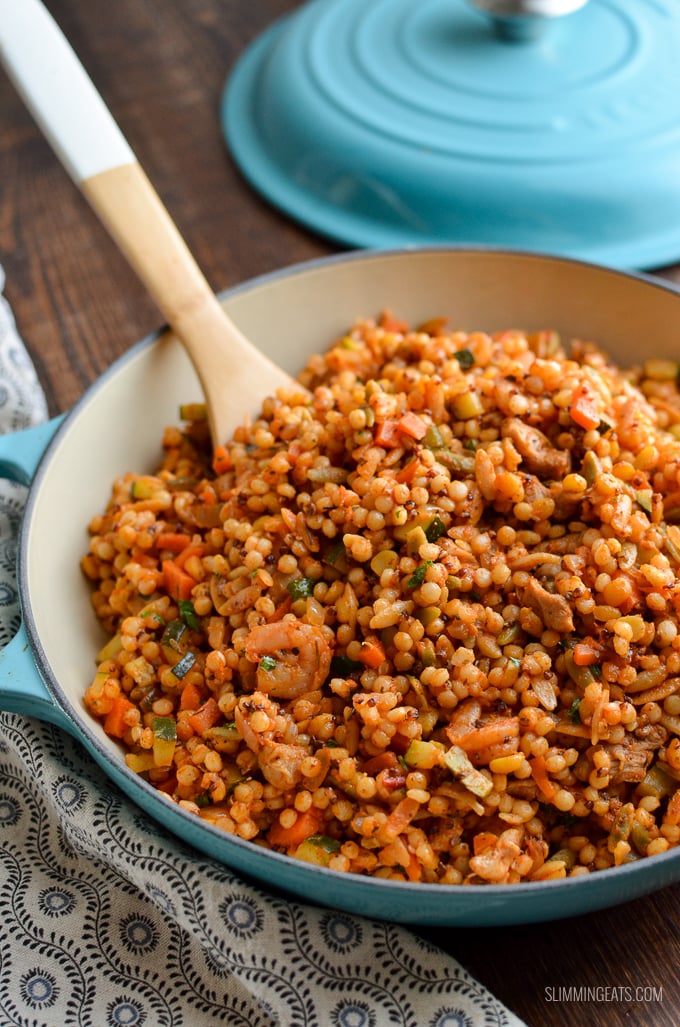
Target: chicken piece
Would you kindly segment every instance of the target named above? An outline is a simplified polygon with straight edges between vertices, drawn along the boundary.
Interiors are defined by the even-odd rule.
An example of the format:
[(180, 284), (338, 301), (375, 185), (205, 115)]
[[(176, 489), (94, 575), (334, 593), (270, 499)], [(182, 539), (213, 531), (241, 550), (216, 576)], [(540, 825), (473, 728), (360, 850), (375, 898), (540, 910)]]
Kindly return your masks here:
[(561, 595), (548, 592), (533, 576), (525, 587), (517, 588), (517, 594), (519, 602), (533, 610), (541, 619), (546, 628), (553, 630), (561, 634), (567, 634), (574, 630), (572, 611), (566, 599)]
[(545, 434), (538, 429), (526, 424), (518, 418), (508, 418), (503, 423), (501, 431), (502, 437), (509, 437), (520, 455), (527, 470), (544, 480), (560, 479), (570, 472), (571, 458), (569, 451), (555, 449)]

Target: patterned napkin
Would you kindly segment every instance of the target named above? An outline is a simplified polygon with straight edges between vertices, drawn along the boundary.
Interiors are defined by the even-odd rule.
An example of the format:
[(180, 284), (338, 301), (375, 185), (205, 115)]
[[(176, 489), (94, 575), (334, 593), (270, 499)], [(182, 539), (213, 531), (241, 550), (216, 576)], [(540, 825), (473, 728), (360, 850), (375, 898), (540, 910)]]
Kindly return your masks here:
[[(521, 1027), (521, 1022), (451, 958), (401, 927), (276, 898), (171, 838), (118, 791), (79, 745), (56, 728), (13, 714), (0, 714), (0, 1027), (20, 1024), (35, 1027), (196, 1027), (220, 1022), (235, 1027), (375, 1027)], [(0, 268), (0, 432), (14, 431), (45, 419), (47, 410), (39, 384), (3, 295)], [(25, 489), (0, 480), (0, 646), (8, 641), (19, 626), (19, 612), (14, 575), (15, 541)]]

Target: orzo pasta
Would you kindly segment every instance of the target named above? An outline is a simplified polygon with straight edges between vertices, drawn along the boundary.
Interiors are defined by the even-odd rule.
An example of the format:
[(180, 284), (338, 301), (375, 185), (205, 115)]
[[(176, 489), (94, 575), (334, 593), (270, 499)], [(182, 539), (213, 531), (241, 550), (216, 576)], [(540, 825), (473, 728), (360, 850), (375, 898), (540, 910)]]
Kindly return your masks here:
[(242, 839), (344, 872), (446, 884), (516, 883), (583, 874), (663, 852), (680, 839), (680, 403), (675, 362), (653, 360), (624, 374), (590, 343), (574, 341), (567, 354), (555, 332), (452, 332), (439, 319), (412, 329), (390, 315), (359, 322), (324, 354), (311, 358), (297, 389), (265, 402), (261, 415), (213, 454), (201, 406), (182, 410), (183, 428), (167, 428), (156, 474), (127, 473), (115, 482), (107, 509), (93, 518), (83, 570), (93, 584), (93, 606), (109, 637), (84, 698), (87, 708), (124, 747), (127, 764), (175, 803)]

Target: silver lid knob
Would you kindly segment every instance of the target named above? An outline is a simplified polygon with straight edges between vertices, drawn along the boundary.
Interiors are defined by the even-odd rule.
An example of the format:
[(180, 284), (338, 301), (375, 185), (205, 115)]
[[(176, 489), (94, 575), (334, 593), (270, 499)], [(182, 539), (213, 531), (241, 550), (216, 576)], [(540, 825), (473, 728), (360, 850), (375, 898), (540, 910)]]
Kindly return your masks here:
[(468, 0), (476, 7), (491, 18), (495, 29), (503, 38), (521, 40), (533, 39), (540, 35), (548, 26), (551, 20), (571, 13), (584, 6), (589, 0)]

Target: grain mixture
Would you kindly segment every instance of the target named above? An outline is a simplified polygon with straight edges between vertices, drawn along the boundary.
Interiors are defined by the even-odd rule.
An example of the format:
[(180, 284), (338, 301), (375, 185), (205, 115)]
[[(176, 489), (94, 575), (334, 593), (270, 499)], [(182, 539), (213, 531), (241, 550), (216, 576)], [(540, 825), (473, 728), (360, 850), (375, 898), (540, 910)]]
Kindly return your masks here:
[(594, 345), (575, 341), (568, 356), (555, 332), (462, 333), (437, 320), (413, 329), (388, 314), (358, 323), (324, 355), (312, 358), (300, 379), (305, 388), (266, 401), (261, 416), (212, 453), (202, 407), (183, 408), (184, 427), (165, 430), (162, 461), (156, 475), (128, 473), (115, 482), (107, 511), (94, 517), (83, 571), (92, 582), (94, 610), (110, 637), (85, 696), (86, 707), (125, 748), (127, 764), (177, 804), (243, 839), (334, 870), (447, 885), (534, 881), (583, 874), (664, 852), (680, 840), (680, 400), (675, 362), (652, 360), (632, 372), (620, 372)]

